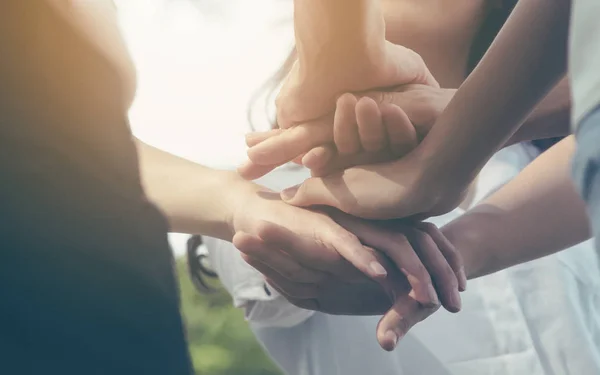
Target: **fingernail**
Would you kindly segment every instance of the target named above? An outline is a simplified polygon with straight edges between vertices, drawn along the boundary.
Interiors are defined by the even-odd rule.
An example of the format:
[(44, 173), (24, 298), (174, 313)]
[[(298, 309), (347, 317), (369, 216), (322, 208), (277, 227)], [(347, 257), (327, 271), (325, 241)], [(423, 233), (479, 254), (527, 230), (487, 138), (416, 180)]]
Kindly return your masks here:
[(281, 196), (283, 200), (289, 200), (293, 199), (297, 192), (299, 188), (299, 186), (295, 186), (286, 189), (281, 192)]
[(463, 292), (466, 290), (467, 286), (467, 280), (466, 273), (463, 266), (461, 268), (458, 274), (459, 289), (462, 293)]
[(383, 277), (387, 276), (387, 272), (386, 269), (378, 262), (375, 261), (371, 262), (369, 266), (370, 268), (373, 272), (375, 276), (378, 276)]
[(433, 285), (430, 284), (428, 287), (428, 292), (431, 303), (436, 305), (439, 304), (439, 301), (437, 293), (433, 286)]
[(389, 349), (391, 350), (395, 349), (396, 345), (397, 347), (398, 337), (394, 331), (390, 330), (384, 334), (384, 339), (387, 343), (388, 341), (392, 343), (392, 347)]
[(460, 295), (458, 291), (456, 290), (454, 290), (452, 294), (452, 303), (457, 310), (456, 312), (460, 311), (460, 310), (462, 307), (462, 303)]

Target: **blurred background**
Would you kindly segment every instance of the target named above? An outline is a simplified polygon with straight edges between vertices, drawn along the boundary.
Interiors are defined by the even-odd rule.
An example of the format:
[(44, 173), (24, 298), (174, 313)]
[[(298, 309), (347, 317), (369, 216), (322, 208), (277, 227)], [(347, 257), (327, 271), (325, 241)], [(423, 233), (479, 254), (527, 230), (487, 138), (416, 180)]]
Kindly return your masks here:
[[(244, 134), (252, 128), (247, 118), (250, 101), (286, 58), (293, 44), (292, 0), (115, 0), (119, 13), (122, 30), (138, 71), (138, 89), (136, 99), (130, 113), (131, 126), (134, 134), (144, 141), (159, 148), (210, 167), (231, 169), (245, 160)], [(183, 312), (186, 318), (190, 348), (197, 374), (218, 375), (274, 375), (280, 373), (263, 353), (244, 321), (242, 312), (232, 308), (230, 296), (222, 291), (214, 295), (198, 295), (189, 280), (183, 256), (187, 235), (171, 234), (170, 239), (176, 256), (181, 286)], [(259, 103), (252, 117), (252, 124), (259, 129), (267, 129), (269, 116), (263, 105)]]

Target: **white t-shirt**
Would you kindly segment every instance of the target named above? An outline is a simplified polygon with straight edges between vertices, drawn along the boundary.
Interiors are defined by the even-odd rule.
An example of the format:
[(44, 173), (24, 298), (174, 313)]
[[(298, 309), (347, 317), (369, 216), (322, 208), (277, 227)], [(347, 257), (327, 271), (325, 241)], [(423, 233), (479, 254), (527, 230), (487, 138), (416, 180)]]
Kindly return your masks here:
[(571, 19), (569, 65), (573, 101), (572, 106), (572, 124), (575, 129), (579, 122), (592, 110), (600, 104), (600, 0), (573, 0)]

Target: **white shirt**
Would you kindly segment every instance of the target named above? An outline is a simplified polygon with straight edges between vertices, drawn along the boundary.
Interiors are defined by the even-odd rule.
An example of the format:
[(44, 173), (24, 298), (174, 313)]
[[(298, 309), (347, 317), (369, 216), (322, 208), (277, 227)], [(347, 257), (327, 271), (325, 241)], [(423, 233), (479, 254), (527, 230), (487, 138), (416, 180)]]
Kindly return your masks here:
[(572, 107), (572, 124), (575, 129), (579, 122), (592, 110), (600, 104), (600, 0), (573, 0), (571, 14), (570, 37), (569, 70), (573, 100)]

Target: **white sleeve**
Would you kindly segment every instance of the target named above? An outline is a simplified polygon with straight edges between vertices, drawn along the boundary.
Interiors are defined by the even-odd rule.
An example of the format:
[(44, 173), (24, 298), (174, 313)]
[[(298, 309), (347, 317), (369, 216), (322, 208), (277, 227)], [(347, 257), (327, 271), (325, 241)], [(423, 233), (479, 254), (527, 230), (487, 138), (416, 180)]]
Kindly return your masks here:
[(256, 327), (291, 327), (302, 323), (312, 316), (314, 312), (296, 307), (290, 303), (276, 291), (269, 287), (261, 274), (243, 260), (239, 252), (231, 243), (218, 239), (204, 237), (204, 241), (213, 270), (217, 273), (222, 284), (232, 297), (234, 306), (245, 310), (245, 318)]

